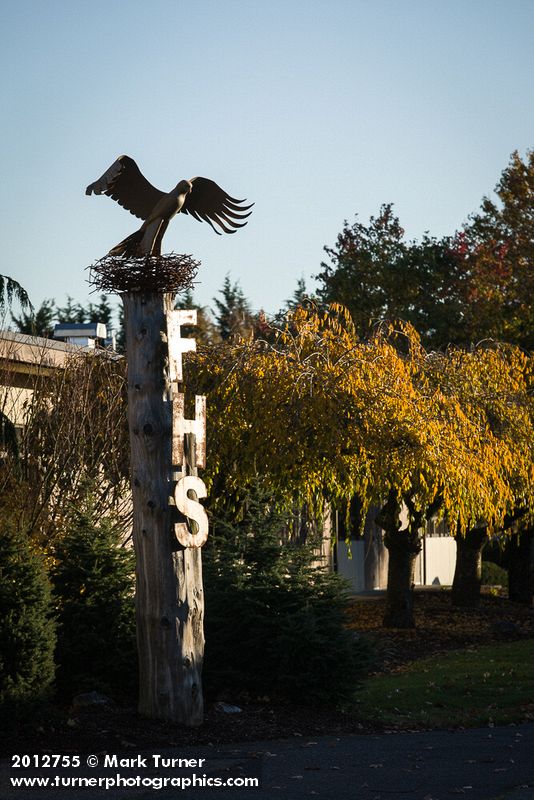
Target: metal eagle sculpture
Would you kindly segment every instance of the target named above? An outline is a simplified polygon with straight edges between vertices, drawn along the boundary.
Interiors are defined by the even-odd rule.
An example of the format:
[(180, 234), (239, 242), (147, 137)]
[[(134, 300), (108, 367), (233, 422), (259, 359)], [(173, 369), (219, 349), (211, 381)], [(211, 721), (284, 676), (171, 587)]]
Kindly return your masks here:
[(245, 220), (251, 213), (252, 205), (241, 205), (246, 201), (233, 198), (213, 181), (203, 177), (196, 177), (189, 180), (182, 180), (168, 193), (155, 189), (143, 175), (134, 160), (128, 156), (122, 154), (104, 173), (100, 178), (87, 187), (86, 194), (106, 194), (130, 212), (144, 221), (141, 227), (110, 250), (108, 255), (132, 257), (147, 255), (161, 256), (161, 243), (170, 220), (178, 213), (189, 214), (199, 221), (206, 221), (218, 235), (223, 231), (230, 234), (247, 224)]

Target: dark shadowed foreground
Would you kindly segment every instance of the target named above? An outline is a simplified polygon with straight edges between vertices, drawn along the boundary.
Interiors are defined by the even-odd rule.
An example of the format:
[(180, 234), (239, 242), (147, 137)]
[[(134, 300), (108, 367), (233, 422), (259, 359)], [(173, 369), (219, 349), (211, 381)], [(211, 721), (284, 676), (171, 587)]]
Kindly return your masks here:
[[(439, 731), (356, 736), (352, 735), (313, 737), (295, 735), (284, 741), (266, 741), (220, 746), (179, 747), (141, 751), (130, 749), (122, 754), (136, 763), (129, 769), (123, 762), (107, 759), (103, 751), (93, 754), (99, 765), (88, 767), (86, 753), (78, 769), (62, 770), (10, 769), (10, 763), (3, 760), (0, 770), (0, 790), (3, 800), (37, 797), (47, 800), (105, 800), (123, 798), (187, 798), (261, 800), (319, 797), (340, 800), (385, 800), (389, 798), (413, 798), (417, 800), (445, 800), (456, 797), (467, 797), (472, 800), (530, 800), (534, 795), (534, 723), (520, 726), (452, 732)], [(91, 788), (13, 788), (11, 778), (57, 775), (63, 775), (66, 782), (75, 775), (89, 777), (102, 785)], [(190, 759), (190, 766), (172, 766), (172, 761), (163, 759)], [(259, 787), (244, 787), (244, 781), (259, 781)], [(214, 789), (216, 780), (224, 785)]]

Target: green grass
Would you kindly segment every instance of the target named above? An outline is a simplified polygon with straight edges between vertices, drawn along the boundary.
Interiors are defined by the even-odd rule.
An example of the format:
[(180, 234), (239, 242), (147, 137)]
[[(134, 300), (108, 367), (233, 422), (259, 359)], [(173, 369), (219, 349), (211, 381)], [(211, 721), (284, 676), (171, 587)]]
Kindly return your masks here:
[(368, 679), (357, 696), (356, 707), (361, 719), (399, 727), (466, 727), (491, 724), (504, 724), (534, 718), (534, 639), (519, 642), (496, 644), (430, 658), (413, 663), (404, 670), (385, 675), (378, 675)]

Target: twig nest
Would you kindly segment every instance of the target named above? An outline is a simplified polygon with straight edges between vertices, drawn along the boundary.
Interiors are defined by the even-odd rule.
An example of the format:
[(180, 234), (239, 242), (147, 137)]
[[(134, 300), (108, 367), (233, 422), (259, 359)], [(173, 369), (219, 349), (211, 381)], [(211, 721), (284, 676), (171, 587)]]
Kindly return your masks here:
[(89, 282), (98, 291), (119, 293), (128, 292), (162, 292), (177, 293), (190, 289), (197, 274), (200, 262), (194, 259), (191, 255), (171, 253), (157, 256), (149, 255), (137, 257), (119, 256), (107, 256), (99, 260), (89, 267), (90, 273)]

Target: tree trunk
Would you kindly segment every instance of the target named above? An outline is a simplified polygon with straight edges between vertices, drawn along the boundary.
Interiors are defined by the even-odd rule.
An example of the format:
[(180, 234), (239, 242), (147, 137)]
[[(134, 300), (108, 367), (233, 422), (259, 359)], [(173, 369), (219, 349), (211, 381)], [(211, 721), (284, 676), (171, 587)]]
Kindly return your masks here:
[(510, 537), (507, 546), (509, 589), (509, 599), (515, 602), (531, 606), (533, 601), (534, 583), (533, 551), (534, 539), (534, 528), (528, 528), (519, 531)]
[[(174, 533), (177, 510), (169, 505), (169, 498), (173, 493), (175, 477), (172, 461), (172, 392), (167, 371), (168, 351), (165, 341), (167, 311), (172, 310), (172, 294), (130, 292), (123, 295), (128, 373), (128, 414), (131, 448), (131, 465), (134, 519), (133, 536), (137, 562), (136, 575), (136, 605), (140, 687), (139, 712), (147, 716), (166, 719), (192, 726), (202, 723), (203, 709), (201, 674), (203, 654), (203, 598), (200, 548), (184, 548), (178, 542)], [(190, 472), (195, 472), (192, 457), (194, 450), (186, 435), (184, 448)]]
[(384, 627), (403, 628), (415, 628), (415, 620), (413, 606), (415, 567), (416, 559), (421, 550), (422, 544), (420, 532), (407, 529), (401, 530), (391, 528), (385, 532), (384, 543), (389, 552), (388, 571), (388, 577), (386, 597), (386, 608), (383, 621)]
[[(388, 499), (376, 517), (376, 523), (385, 530), (384, 543), (389, 552), (385, 616), (383, 620), (384, 627), (407, 628), (415, 628), (415, 621), (413, 606), (413, 596), (416, 559), (422, 548), (422, 527), (423, 513), (416, 509), (410, 498), (401, 498), (394, 490), (390, 490)], [(402, 523), (401, 516), (403, 509), (408, 512), (408, 517)]]
[(453, 606), (465, 608), (478, 608), (480, 601), (482, 548), (487, 538), (487, 531), (485, 527), (471, 528), (463, 535), (459, 533), (455, 536), (457, 551), (456, 564), (451, 596)]

